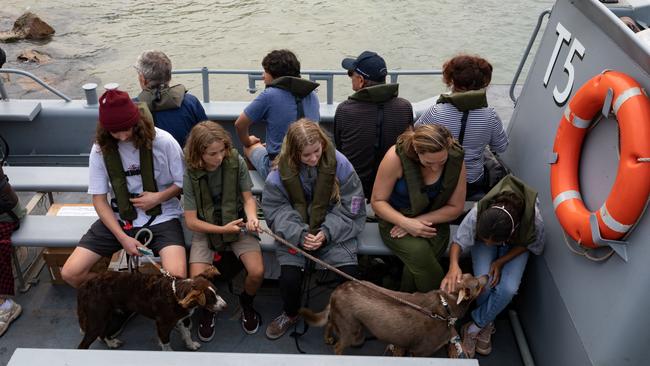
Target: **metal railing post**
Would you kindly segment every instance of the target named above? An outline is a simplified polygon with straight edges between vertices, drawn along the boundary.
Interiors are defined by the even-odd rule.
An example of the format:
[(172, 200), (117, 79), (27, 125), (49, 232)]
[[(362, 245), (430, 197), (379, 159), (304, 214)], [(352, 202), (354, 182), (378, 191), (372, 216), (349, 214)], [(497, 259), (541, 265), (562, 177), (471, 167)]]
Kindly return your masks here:
[(257, 92), (256, 81), (261, 80), (263, 80), (263, 76), (262, 73), (256, 74), (258, 73), (249, 73), (248, 76), (248, 86), (247, 91), (251, 94), (253, 94)]
[(204, 103), (208, 103), (210, 102), (209, 83), (209, 71), (207, 67), (203, 67), (201, 70), (202, 77), (203, 97)]
[(394, 84), (397, 83), (398, 78), (399, 74), (397, 73), (391, 73), (390, 76), (390, 83)]
[(97, 85), (96, 83), (87, 83), (82, 86), (83, 90), (84, 89), (86, 100), (88, 106), (93, 106), (98, 104), (98, 99), (96, 91)]
[(326, 85), (327, 100), (327, 104), (329, 105), (333, 104), (333, 74), (321, 74), (315, 73), (309, 75), (309, 79), (314, 82), (319, 81), (325, 81)]

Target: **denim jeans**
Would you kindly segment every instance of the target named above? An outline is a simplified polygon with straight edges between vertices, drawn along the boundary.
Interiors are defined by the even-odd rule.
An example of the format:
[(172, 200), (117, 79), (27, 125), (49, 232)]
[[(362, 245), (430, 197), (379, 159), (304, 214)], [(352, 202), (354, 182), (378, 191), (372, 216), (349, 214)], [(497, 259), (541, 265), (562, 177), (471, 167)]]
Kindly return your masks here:
[[(528, 250), (508, 262), (502, 267), (500, 281), (494, 288), (487, 287), (484, 291), (477, 299), (477, 308), (472, 311), (471, 315), (476, 325), (480, 327), (484, 327), (494, 320), (499, 313), (508, 305), (518, 290), (527, 261), (529, 254)], [(490, 267), (493, 261), (509, 252), (512, 246), (508, 245), (496, 246), (493, 245), (489, 246), (482, 242), (476, 241), (474, 246), (471, 247), (471, 253), (474, 275), (479, 276), (489, 273)]]
[(256, 169), (263, 180), (266, 180), (266, 178), (270, 172), (271, 164), (272, 163), (270, 160), (269, 155), (265, 147), (258, 147), (253, 150), (249, 159), (251, 163)]

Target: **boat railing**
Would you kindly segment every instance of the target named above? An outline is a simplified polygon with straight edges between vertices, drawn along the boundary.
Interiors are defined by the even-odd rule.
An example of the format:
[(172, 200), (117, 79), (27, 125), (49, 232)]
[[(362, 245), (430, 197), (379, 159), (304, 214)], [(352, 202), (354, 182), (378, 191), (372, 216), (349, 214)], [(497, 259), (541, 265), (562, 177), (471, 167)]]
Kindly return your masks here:
[(526, 61), (529, 55), (531, 49), (536, 39), (542, 24), (543, 18), (547, 15), (551, 15), (551, 9), (546, 9), (540, 13), (535, 27), (532, 33), (523, 55), (521, 59), (512, 81), (509, 92), (510, 99), (516, 106), (517, 99), (514, 94), (515, 88)]
[[(183, 74), (200, 74), (202, 79), (203, 103), (209, 103), (210, 99), (210, 75), (247, 75), (248, 79), (248, 86), (247, 90), (252, 94), (258, 91), (256, 82), (262, 80), (262, 71), (251, 69), (246, 70), (238, 69), (210, 69), (206, 67), (196, 69), (189, 69), (173, 70), (172, 74), (178, 75)], [(347, 75), (347, 71), (343, 70), (303, 70), (301, 74), (307, 75), (309, 80), (326, 82), (327, 104), (333, 104), (334, 100), (334, 76)], [(406, 76), (442, 75), (442, 70), (389, 70), (388, 74), (391, 83), (396, 83), (400, 75)]]
[[(258, 91), (256, 82), (262, 80), (262, 71), (254, 69), (210, 69), (206, 67), (195, 69), (187, 69), (173, 70), (172, 74), (178, 75), (191, 74), (201, 74), (202, 86), (203, 103), (210, 103), (210, 75), (246, 75), (248, 79), (248, 86), (247, 90), (252, 94)], [(347, 75), (347, 71), (333, 70), (305, 70), (301, 73), (308, 76), (309, 80), (317, 82), (325, 82), (327, 97), (327, 104), (333, 104), (334, 100), (334, 76)], [(0, 73), (21, 75), (31, 79), (51, 92), (67, 102), (71, 102), (71, 98), (48, 84), (30, 72), (16, 69), (0, 68)], [(388, 75), (391, 83), (396, 83), (399, 76), (442, 75), (442, 70), (389, 70)], [(92, 82), (81, 87), (85, 90), (88, 105), (93, 105), (97, 103), (96, 89), (97, 85)], [(0, 99), (5, 100), (9, 99), (2, 79), (0, 79)]]
[[(60, 91), (52, 87), (42, 80), (33, 74), (29, 72), (21, 70), (16, 69), (0, 68), (0, 73), (11, 74), (16, 74), (28, 77), (46, 89), (59, 97), (69, 103), (72, 99)], [(0, 100), (9, 100), (2, 78), (0, 78)]]

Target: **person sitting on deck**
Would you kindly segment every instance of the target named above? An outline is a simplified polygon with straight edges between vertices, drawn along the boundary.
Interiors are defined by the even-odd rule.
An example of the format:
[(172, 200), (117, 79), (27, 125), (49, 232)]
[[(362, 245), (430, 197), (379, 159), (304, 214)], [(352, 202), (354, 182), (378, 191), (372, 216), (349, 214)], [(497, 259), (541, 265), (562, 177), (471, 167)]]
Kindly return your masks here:
[[(280, 153), (273, 164), (278, 167), (270, 172), (264, 188), (262, 206), (269, 227), (278, 235), (350, 275), (356, 275), (358, 238), (364, 228), (366, 216), (362, 185), (353, 167), (344, 155), (337, 151), (323, 130), (314, 122), (302, 118), (289, 127)], [(298, 310), (300, 306), (302, 275), (308, 259), (279, 243), (275, 254), (281, 267), (279, 282), (284, 311), (267, 326), (266, 335), (270, 340), (278, 339), (293, 325), (298, 321)]]
[[(154, 126), (150, 112), (144, 103), (134, 104), (127, 93), (119, 90), (108, 90), (99, 98), (99, 119), (96, 130), (95, 140), (89, 155), (89, 180), (88, 193), (92, 195), (92, 201), (99, 218), (82, 237), (78, 245), (65, 263), (61, 271), (62, 277), (67, 283), (76, 288), (93, 275), (90, 270), (101, 257), (109, 257), (115, 252), (123, 248), (130, 256), (142, 256), (137, 247), (144, 246), (133, 236), (143, 227), (149, 228), (154, 235), (148, 248), (161, 258), (163, 267), (174, 277), (186, 278), (186, 256), (183, 231), (179, 218), (183, 212), (178, 197), (182, 190), (184, 167), (182, 150), (175, 139), (167, 132)], [(114, 338), (121, 330), (123, 325), (131, 314), (119, 313), (119, 318), (114, 315), (114, 326), (109, 331), (109, 338)], [(107, 196), (109, 192), (109, 182), (115, 198), (109, 203)]]
[(10, 297), (15, 295), (15, 290), (14, 277), (12, 269), (12, 249), (11, 234), (19, 227), (20, 219), (27, 213), (10, 184), (2, 168), (4, 160), (0, 162), (0, 337), (6, 332), (9, 326), (22, 312), (22, 307), (12, 299)]
[(356, 59), (347, 58), (342, 61), (342, 67), (348, 71), (354, 93), (345, 101), (338, 105), (335, 113), (333, 130), (336, 147), (350, 160), (361, 180), (366, 198), (370, 199), (378, 167), (387, 150), (396, 143), (397, 137), (413, 124), (413, 110), (411, 104), (407, 100), (398, 97), (398, 84), (386, 84), (387, 67), (384, 59), (374, 52), (364, 51)]
[[(243, 292), (238, 296), (242, 310), (241, 325), (246, 334), (255, 334), (258, 330), (261, 319), (253, 307), (253, 299), (263, 280), (264, 269), (259, 241), (255, 234), (259, 228), (256, 201), (251, 192), (252, 183), (245, 161), (233, 147), (231, 137), (218, 123), (205, 121), (196, 125), (189, 134), (185, 148), (185, 153), (187, 169), (184, 178), (184, 209), (187, 228), (194, 231), (189, 260), (189, 271), (192, 278), (212, 265), (215, 253), (229, 247), (242, 262), (247, 271)], [(199, 318), (198, 337), (205, 342), (209, 341), (214, 337), (215, 314), (201, 308)], [(240, 232), (245, 227), (248, 232)], [(246, 223), (243, 219), (245, 213)]]
[(489, 287), (476, 299), (477, 308), (471, 312), (472, 320), (462, 327), (463, 349), (471, 358), (476, 353), (487, 356), (491, 351), (491, 335), (495, 330), (494, 321), (499, 313), (504, 310), (518, 290), (530, 251), (539, 256), (544, 248), (544, 227), (536, 191), (521, 180), (511, 175), (507, 175), (476, 204), (465, 217), (458, 228), (450, 248), (450, 261), (449, 270), (441, 284), (441, 288), (449, 292), (454, 291), (456, 284), (461, 280), (462, 272), (459, 266), (459, 257), (462, 250), (471, 249), (474, 276), (489, 275)]
[(445, 251), (449, 242), (450, 232), (449, 222), (457, 218), (463, 211), (465, 200), (465, 168), (463, 160), (463, 151), (446, 128), (440, 125), (423, 125), (405, 132), (397, 139), (397, 144), (389, 149), (379, 167), (371, 199), (372, 207), (379, 218), (379, 231), (384, 242), (404, 264), (400, 292), (427, 292), (438, 288), (445, 273), (438, 260)]
[[(267, 87), (245, 109), (237, 119), (235, 125), (238, 136), (244, 147), (245, 154), (262, 178), (266, 179), (271, 167), (271, 163), (280, 151), (283, 139), (290, 124), (299, 119), (304, 117), (314, 121), (320, 121), (319, 99), (314, 91), (320, 84), (300, 78), (300, 63), (294, 53), (285, 49), (272, 51), (266, 55), (262, 61), (264, 82)], [(261, 140), (257, 137), (249, 134), (250, 124), (266, 122), (266, 137), (265, 146), (261, 144)]]
[(155, 126), (168, 132), (174, 137), (181, 147), (184, 146), (187, 135), (195, 124), (208, 119), (201, 103), (194, 95), (188, 93), (185, 87), (181, 84), (170, 86), (172, 66), (170, 59), (161, 51), (149, 50), (143, 52), (137, 59), (134, 66), (137, 71), (139, 82), (142, 90), (135, 100), (141, 102), (146, 103), (153, 116)]
[(505, 151), (509, 142), (501, 120), (495, 110), (487, 105), (486, 89), (491, 80), (492, 72), (492, 65), (486, 60), (478, 56), (458, 55), (445, 62), (443, 66), (443, 80), (446, 85), (451, 88), (451, 94), (442, 94), (435, 105), (430, 108), (416, 121), (415, 125), (439, 124), (450, 130), (453, 137), (459, 141), (465, 152), (465, 160), (467, 171), (467, 197), (470, 198), (478, 194), (484, 195), (489, 189), (484, 167), (484, 155), (487, 145), (496, 153), (501, 153)]

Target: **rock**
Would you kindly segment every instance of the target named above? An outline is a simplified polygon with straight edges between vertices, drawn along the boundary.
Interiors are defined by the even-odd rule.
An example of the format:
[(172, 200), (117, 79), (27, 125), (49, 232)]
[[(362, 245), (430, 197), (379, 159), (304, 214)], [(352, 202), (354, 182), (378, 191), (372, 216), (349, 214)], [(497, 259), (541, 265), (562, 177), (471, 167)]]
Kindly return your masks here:
[(7, 42), (13, 42), (22, 39), (45, 39), (53, 35), (55, 31), (51, 26), (42, 20), (36, 15), (30, 12), (26, 12), (15, 21), (13, 28), (11, 31), (0, 32), (0, 41)]
[(17, 60), (25, 62), (34, 62), (40, 64), (47, 63), (52, 59), (49, 55), (36, 50), (28, 49), (29, 50), (24, 50), (18, 55)]

